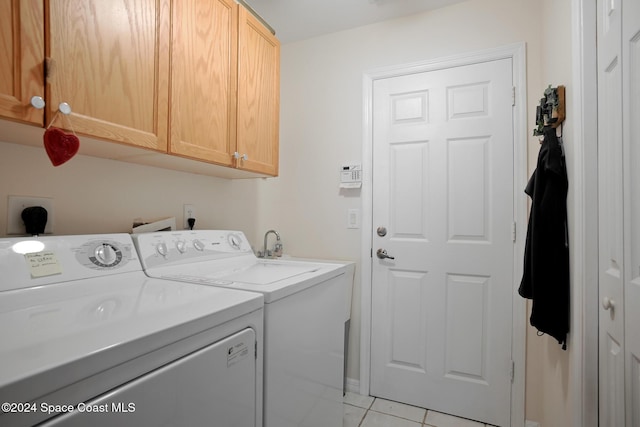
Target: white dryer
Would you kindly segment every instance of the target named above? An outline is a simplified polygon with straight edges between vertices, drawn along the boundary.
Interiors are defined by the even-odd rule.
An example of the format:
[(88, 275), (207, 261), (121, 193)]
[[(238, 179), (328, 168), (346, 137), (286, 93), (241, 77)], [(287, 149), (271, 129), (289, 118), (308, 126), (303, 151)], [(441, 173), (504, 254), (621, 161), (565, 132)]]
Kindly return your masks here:
[(0, 402), (4, 402), (0, 414), (0, 426), (27, 426), (41, 423), (46, 426), (178, 425), (183, 426), (213, 425), (241, 427), (262, 425), (262, 399), (263, 297), (258, 294), (149, 278), (144, 274), (130, 236), (125, 234), (0, 239)]
[(345, 308), (347, 304), (347, 287), (350, 293), (351, 275), (346, 274), (347, 264), (259, 259), (255, 257), (248, 241), (242, 232), (222, 230), (195, 230), (162, 232), (135, 235), (134, 240), (146, 273), (153, 277), (256, 292), (265, 296), (264, 407), (264, 427), (341, 427), (343, 422), (343, 377)]

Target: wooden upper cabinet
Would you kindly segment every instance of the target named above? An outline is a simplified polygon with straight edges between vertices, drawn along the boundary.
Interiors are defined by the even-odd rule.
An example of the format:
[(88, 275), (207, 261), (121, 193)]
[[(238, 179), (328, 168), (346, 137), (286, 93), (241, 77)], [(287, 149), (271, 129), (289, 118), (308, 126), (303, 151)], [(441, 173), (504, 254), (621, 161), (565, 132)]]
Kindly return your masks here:
[(31, 97), (36, 96), (45, 97), (44, 90), (43, 62), (44, 58), (44, 17), (42, 0), (0, 0), (0, 116), (23, 122), (43, 125), (43, 110), (34, 109), (30, 104)]
[(252, 14), (242, 7), (239, 7), (238, 43), (239, 47), (238, 67), (237, 150), (241, 157), (246, 154), (246, 160), (238, 159), (237, 164), (239, 168), (270, 175), (278, 175), (279, 143), (279, 121), (280, 43)]
[[(46, 124), (53, 120), (54, 125), (86, 135), (161, 151), (167, 151), (170, 18), (170, 0), (56, 0), (47, 2), (49, 9), (45, 16), (47, 32), (45, 54), (49, 58), (48, 75), (46, 81)], [(69, 103), (73, 112), (67, 119), (56, 113), (61, 102)]]
[[(51, 125), (89, 137), (174, 155), (157, 160), (159, 164), (171, 164), (182, 170), (190, 170), (190, 164), (176, 157), (183, 157), (237, 169), (235, 176), (278, 176), (279, 142), (279, 83), (280, 43), (247, 9), (230, 0), (0, 0), (0, 117), (47, 127)], [(43, 111), (33, 108), (29, 102), (33, 96), (42, 96), (47, 104)], [(99, 156), (111, 157), (120, 147), (106, 145), (97, 150)], [(58, 111), (61, 103), (68, 103), (73, 113), (67, 116)]]
[(238, 15), (236, 3), (232, 0), (190, 0), (173, 2), (172, 21), (171, 98), (170, 111), (170, 153), (229, 166), (233, 164), (232, 154), (235, 150), (236, 126), (236, 97), (237, 71), (235, 66), (237, 59), (237, 31)]

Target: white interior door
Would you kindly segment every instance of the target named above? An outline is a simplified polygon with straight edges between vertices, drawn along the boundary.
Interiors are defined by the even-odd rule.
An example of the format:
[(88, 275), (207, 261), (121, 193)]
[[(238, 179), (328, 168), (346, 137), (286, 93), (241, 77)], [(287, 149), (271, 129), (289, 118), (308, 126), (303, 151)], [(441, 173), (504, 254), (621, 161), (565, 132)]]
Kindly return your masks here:
[(626, 280), (624, 294), (625, 332), (625, 354), (626, 372), (625, 376), (628, 380), (626, 387), (627, 426), (640, 427), (640, 330), (640, 258), (640, 92), (640, 1), (627, 1), (624, 5), (622, 32), (623, 48), (623, 135), (625, 159), (625, 199), (626, 229), (624, 235), (630, 237), (625, 245), (625, 276)]
[(598, 53), (598, 129), (599, 259), (599, 298), (602, 303), (599, 312), (599, 425), (604, 426), (624, 426), (625, 401), (624, 403), (624, 364), (623, 231), (622, 105), (621, 0), (598, 0), (598, 21), (597, 25)]
[[(373, 236), (371, 361), (371, 395), (385, 398), (502, 426), (510, 425), (512, 301), (515, 284), (513, 265), (514, 177), (512, 99), (512, 59), (502, 59), (446, 69), (376, 80), (373, 89)], [(380, 248), (393, 258), (379, 259), (375, 254)]]

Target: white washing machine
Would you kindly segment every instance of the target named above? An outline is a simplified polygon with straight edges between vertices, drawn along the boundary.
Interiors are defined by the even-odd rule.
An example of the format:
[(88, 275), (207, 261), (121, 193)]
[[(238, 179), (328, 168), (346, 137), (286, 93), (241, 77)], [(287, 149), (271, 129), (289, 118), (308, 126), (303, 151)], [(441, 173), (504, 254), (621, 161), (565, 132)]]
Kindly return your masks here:
[(257, 259), (254, 255), (248, 241), (242, 232), (221, 230), (194, 230), (161, 232), (136, 235), (134, 239), (145, 271), (151, 277), (257, 292), (263, 295), (265, 300), (264, 407), (264, 427), (341, 427), (343, 422), (343, 392), (344, 328), (347, 287), (350, 291), (352, 277), (345, 274), (346, 264)]
[(147, 426), (262, 426), (263, 296), (258, 294), (149, 278), (144, 274), (130, 236), (125, 234), (0, 239), (0, 403), (0, 426), (103, 426), (124, 425)]

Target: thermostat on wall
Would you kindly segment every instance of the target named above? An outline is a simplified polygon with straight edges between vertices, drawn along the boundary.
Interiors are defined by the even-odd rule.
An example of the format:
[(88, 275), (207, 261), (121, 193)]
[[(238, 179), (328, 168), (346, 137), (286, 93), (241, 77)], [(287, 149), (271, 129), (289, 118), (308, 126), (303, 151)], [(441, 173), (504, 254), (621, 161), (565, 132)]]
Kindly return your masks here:
[(343, 165), (341, 168), (341, 173), (340, 188), (361, 188), (362, 184), (362, 167), (360, 163), (352, 163), (354, 164)]

